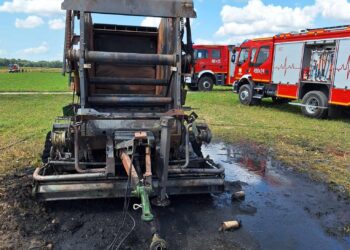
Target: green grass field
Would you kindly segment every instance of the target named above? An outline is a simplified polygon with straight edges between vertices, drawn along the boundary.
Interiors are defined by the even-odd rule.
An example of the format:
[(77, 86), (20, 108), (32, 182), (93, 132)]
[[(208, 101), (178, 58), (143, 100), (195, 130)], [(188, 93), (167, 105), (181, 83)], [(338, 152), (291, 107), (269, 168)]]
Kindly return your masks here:
[(28, 91), (37, 91), (41, 92), (46, 91), (69, 91), (68, 85), (68, 81), (67, 77), (63, 77), (59, 72), (33, 71), (35, 72), (13, 73), (0, 73), (0, 92), (12, 92), (21, 91), (19, 92)]
[(18, 96), (10, 95), (0, 97), (0, 172), (5, 172), (16, 167), (32, 165), (38, 165), (46, 133), (50, 130), (56, 116), (62, 115), (62, 107), (71, 101), (71, 95), (22, 95)]
[[(203, 118), (208, 122), (214, 134), (214, 139), (234, 143), (249, 142), (267, 147), (272, 149), (277, 159), (289, 166), (294, 167), (299, 171), (309, 173), (312, 178), (327, 182), (332, 188), (342, 186), (350, 196), (350, 128), (348, 120), (316, 120), (307, 118), (301, 115), (299, 108), (287, 104), (283, 105), (275, 105), (268, 101), (263, 101), (261, 106), (252, 107), (242, 106), (239, 102), (237, 95), (226, 89), (217, 88), (211, 93), (190, 92), (187, 97), (187, 106), (191, 106)], [(51, 129), (51, 125), (57, 115), (61, 115), (61, 108), (72, 100), (70, 95), (50, 95), (46, 96), (36, 95), (29, 96), (1, 96), (0, 101), (0, 171), (7, 171), (16, 167), (30, 164), (38, 165), (46, 133)]]
[(312, 178), (325, 181), (332, 186), (342, 185), (350, 195), (350, 131), (349, 120), (342, 119), (332, 120), (317, 120), (304, 117), (300, 112), (300, 108), (286, 104), (282, 105), (276, 105), (265, 99), (260, 106), (249, 107), (239, 104), (238, 96), (229, 91), (224, 91), (220, 88), (210, 93), (189, 93), (187, 100), (187, 105), (197, 109), (196, 112), (208, 122), (215, 135), (215, 140), (223, 140), (229, 142), (233, 142), (247, 141), (259, 144), (273, 149), (278, 160), (288, 165), (296, 168), (300, 171), (309, 173)]

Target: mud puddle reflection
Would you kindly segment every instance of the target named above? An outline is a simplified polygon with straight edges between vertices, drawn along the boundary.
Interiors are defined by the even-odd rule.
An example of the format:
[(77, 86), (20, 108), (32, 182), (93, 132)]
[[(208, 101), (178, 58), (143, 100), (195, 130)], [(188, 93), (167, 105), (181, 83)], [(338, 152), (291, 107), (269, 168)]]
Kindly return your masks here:
[[(220, 143), (211, 145), (204, 149), (204, 155), (210, 155), (216, 162), (225, 166), (226, 181), (234, 185), (239, 183), (246, 194), (246, 199), (243, 203), (231, 202), (227, 194), (216, 196), (213, 201), (214, 206), (220, 208), (223, 214), (233, 212), (236, 217), (242, 220), (244, 233), (248, 233), (262, 249), (337, 249), (350, 248), (349, 237), (341, 237), (340, 232), (344, 226), (350, 223), (350, 206), (348, 201), (328, 190), (327, 186), (312, 181), (306, 177), (279, 166), (278, 162), (274, 162), (266, 150), (250, 145), (228, 145)], [(239, 231), (231, 233), (236, 235)]]
[[(217, 195), (196, 195), (171, 197), (171, 206), (164, 208), (152, 208), (162, 236), (169, 243), (170, 249), (302, 249), (350, 249), (349, 239), (339, 236), (339, 229), (344, 225), (350, 222), (349, 203), (328, 190), (326, 186), (312, 181), (307, 178), (288, 170), (272, 160), (267, 151), (253, 145), (227, 145), (220, 143), (204, 147), (204, 155), (210, 155), (216, 162), (225, 166), (228, 186), (233, 190), (243, 189), (247, 195), (243, 202), (232, 202), (230, 192)], [(69, 202), (69, 207), (65, 201), (54, 208), (54, 213), (63, 224), (70, 218), (76, 218), (84, 224), (73, 233), (64, 233), (58, 236), (55, 246), (59, 249), (105, 249), (112, 240), (122, 217), (122, 199), (117, 200), (73, 202)], [(148, 249), (151, 235), (148, 226), (140, 221), (140, 211), (130, 211), (136, 222), (136, 228), (122, 246), (121, 249)], [(217, 232), (222, 221), (237, 219), (242, 221), (242, 228), (232, 232)], [(130, 220), (123, 229), (126, 233), (130, 227)]]

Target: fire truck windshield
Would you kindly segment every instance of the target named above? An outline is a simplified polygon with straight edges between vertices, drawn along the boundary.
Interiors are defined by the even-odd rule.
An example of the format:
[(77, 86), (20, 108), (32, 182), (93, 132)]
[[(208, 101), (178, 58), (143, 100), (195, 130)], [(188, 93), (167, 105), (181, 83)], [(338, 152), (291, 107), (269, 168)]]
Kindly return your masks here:
[(243, 48), (241, 51), (238, 62), (238, 64), (242, 64), (247, 61), (249, 54), (249, 48)]
[(195, 54), (195, 59), (203, 59), (208, 58), (208, 51), (204, 49), (197, 49), (199, 50), (195, 50), (194, 56)]

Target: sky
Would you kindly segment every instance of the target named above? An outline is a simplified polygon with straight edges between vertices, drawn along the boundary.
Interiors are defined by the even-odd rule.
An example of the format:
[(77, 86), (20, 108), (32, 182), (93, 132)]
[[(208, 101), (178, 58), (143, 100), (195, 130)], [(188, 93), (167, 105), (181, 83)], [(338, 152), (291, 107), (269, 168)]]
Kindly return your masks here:
[[(194, 0), (195, 9), (197, 13), (197, 19), (192, 21), (193, 39), (196, 44), (238, 44), (247, 39), (269, 36), (283, 32), (296, 31), (306, 28), (333, 26), (350, 24), (350, 2), (346, 0), (269, 0)], [(0, 0), (0, 57), (28, 59), (36, 61), (41, 60), (62, 60), (64, 33), (64, 13), (60, 8), (62, 0)], [(160, 21), (156, 18), (95, 15), (93, 18), (95, 22), (150, 26), (157, 25)]]

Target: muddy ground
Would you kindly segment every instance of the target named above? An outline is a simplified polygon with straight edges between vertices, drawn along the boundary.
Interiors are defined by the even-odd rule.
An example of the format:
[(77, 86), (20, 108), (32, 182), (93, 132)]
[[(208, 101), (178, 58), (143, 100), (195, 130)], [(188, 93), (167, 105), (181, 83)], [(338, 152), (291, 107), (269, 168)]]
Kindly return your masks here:
[[(208, 195), (177, 197), (171, 197), (171, 205), (166, 208), (153, 208), (161, 234), (167, 241), (170, 249), (350, 249), (350, 201), (340, 193), (332, 192), (326, 185), (312, 181), (308, 176), (298, 173), (274, 161), (270, 151), (250, 144), (230, 145), (219, 143), (204, 148), (204, 153), (210, 155), (215, 161), (224, 165), (226, 169), (226, 181), (231, 190), (244, 189), (247, 198), (240, 202), (231, 200), (231, 194), (227, 192), (219, 195)], [(0, 249), (107, 249), (117, 232), (123, 217), (123, 199), (108, 200), (72, 201), (41, 203), (31, 199), (32, 168), (25, 168), (8, 175), (0, 177)], [(136, 222), (136, 228), (119, 249), (148, 249), (151, 235), (148, 225), (140, 222), (140, 211), (129, 211)], [(242, 227), (238, 230), (224, 233), (218, 231), (221, 221), (237, 219), (242, 221)], [(132, 225), (132, 220), (128, 217), (117, 242), (125, 235)], [(132, 200), (131, 204), (138, 201)]]

